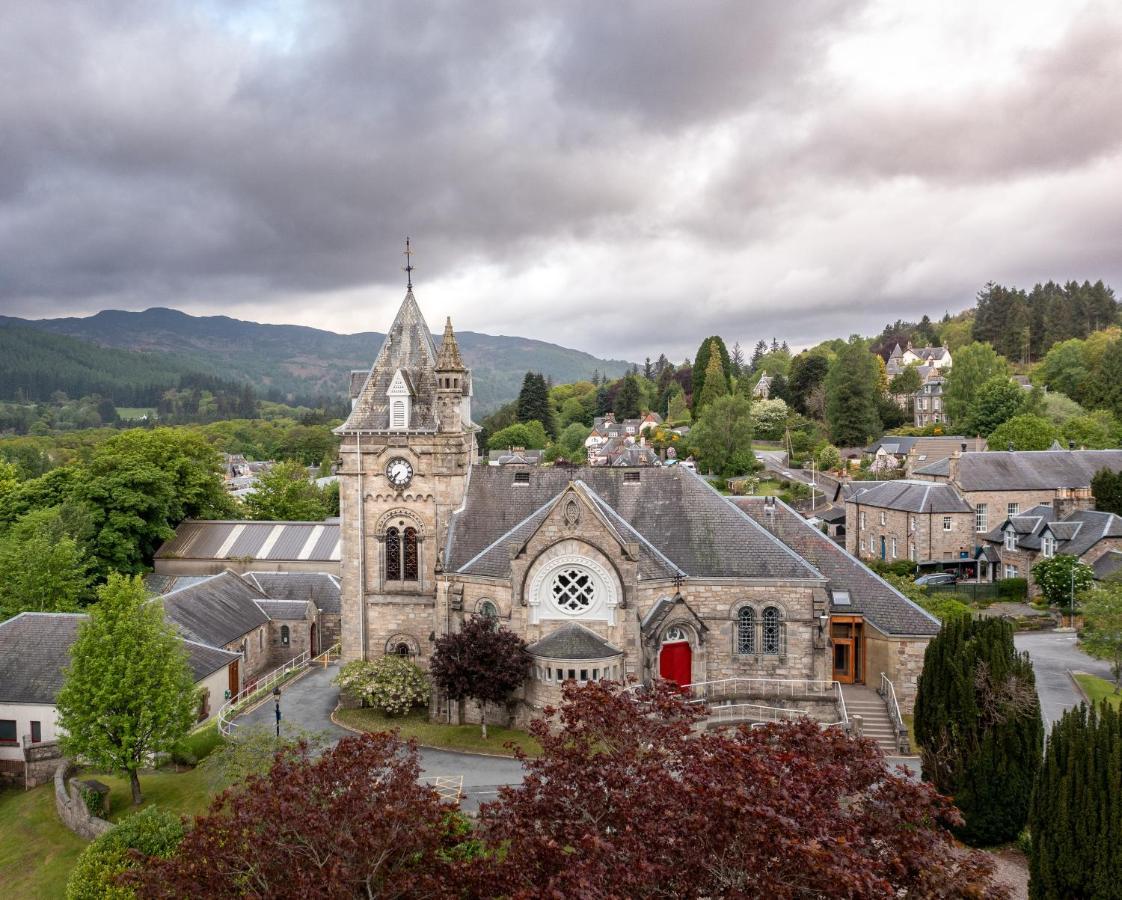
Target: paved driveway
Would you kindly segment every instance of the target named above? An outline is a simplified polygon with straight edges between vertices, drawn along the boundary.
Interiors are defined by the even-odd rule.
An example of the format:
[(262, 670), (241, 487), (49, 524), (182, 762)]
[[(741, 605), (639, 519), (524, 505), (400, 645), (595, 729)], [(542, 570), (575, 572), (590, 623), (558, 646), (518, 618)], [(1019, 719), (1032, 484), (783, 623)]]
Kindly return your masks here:
[[(506, 757), (493, 757), (442, 750), (421, 748), (420, 757), (424, 779), (439, 786), (451, 786), (462, 783), (462, 791), (466, 796), (461, 805), (465, 811), (476, 811), (480, 803), (494, 798), (500, 785), (520, 783), (522, 779), (522, 766), (517, 760)], [(331, 683), (338, 671), (337, 664), (325, 668), (318, 668), (282, 689), (281, 710), (283, 721), (309, 731), (326, 732), (337, 740), (352, 733), (332, 722), (330, 716), (338, 701), (338, 688)], [(259, 724), (273, 729), (275, 723), (275, 704), (271, 700), (237, 720), (239, 727)]]
[(1060, 718), (1066, 710), (1079, 704), (1082, 700), (1069, 675), (1069, 671), (1082, 671), (1110, 679), (1109, 665), (1103, 661), (1092, 658), (1077, 648), (1074, 632), (1043, 631), (1039, 632), (1022, 632), (1015, 635), (1015, 644), (1019, 651), (1028, 651), (1035, 672), (1036, 682), (1046, 729), (1050, 731), (1051, 724)]

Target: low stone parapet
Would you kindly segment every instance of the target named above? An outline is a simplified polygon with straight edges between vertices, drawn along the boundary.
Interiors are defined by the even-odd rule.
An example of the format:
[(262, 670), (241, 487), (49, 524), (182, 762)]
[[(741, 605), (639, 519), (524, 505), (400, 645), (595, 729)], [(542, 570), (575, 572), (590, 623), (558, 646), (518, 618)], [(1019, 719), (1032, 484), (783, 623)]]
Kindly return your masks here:
[[(55, 768), (54, 779), (55, 800), (56, 810), (60, 819), (67, 828), (87, 840), (93, 840), (113, 828), (113, 823), (92, 814), (89, 809), (76, 779), (70, 777), (76, 768), (70, 760), (64, 760)], [(103, 796), (100, 802), (106, 802)]]

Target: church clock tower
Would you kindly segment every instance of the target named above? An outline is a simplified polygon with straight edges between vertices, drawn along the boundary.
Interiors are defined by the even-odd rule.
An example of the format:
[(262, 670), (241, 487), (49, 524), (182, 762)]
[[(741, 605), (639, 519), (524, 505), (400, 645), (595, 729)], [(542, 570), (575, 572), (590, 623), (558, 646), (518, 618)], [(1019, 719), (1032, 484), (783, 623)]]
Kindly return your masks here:
[(471, 465), (475, 460), (475, 429), (470, 420), (471, 375), (461, 360), (450, 318), (438, 351), (413, 294), (410, 276), (407, 293), (370, 371), (352, 373), (352, 410), (346, 422), (335, 431), (341, 436), (340, 492), (342, 589), (342, 651), (344, 660), (376, 659), (387, 653), (400, 653), (425, 664), (431, 652), (430, 635), (436, 630), (435, 601), (446, 531), (452, 511), (462, 502)]

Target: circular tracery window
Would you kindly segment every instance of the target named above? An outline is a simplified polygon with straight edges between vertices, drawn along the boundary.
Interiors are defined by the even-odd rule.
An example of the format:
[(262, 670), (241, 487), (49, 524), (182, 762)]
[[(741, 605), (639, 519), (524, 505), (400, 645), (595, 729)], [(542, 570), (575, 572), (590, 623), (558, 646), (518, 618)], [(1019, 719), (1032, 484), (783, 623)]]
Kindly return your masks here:
[(578, 614), (589, 608), (595, 600), (596, 586), (591, 574), (578, 568), (567, 568), (558, 572), (552, 580), (551, 595), (558, 608), (569, 614)]

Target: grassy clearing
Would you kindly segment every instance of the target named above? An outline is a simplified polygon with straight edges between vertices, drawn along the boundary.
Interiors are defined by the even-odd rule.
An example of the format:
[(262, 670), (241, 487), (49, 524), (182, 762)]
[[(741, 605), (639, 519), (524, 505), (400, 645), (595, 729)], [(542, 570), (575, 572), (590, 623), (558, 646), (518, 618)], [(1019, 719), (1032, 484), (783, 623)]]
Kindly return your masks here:
[(64, 896), (66, 879), (81, 850), (86, 846), (85, 841), (65, 828), (58, 818), (54, 805), (53, 782), (29, 791), (10, 789), (0, 791), (0, 880), (6, 900), (21, 900), (25, 898), (59, 898)]
[(488, 725), (488, 738), (483, 740), (480, 725), (447, 725), (430, 722), (424, 710), (418, 710), (402, 717), (388, 717), (372, 708), (338, 710), (336, 716), (340, 722), (351, 728), (371, 732), (398, 729), (403, 739), (415, 738), (420, 744), (436, 748), (503, 755), (513, 755), (504, 745), (510, 742), (520, 747), (532, 758), (541, 754), (541, 748), (529, 734), (521, 730)]
[(1108, 699), (1115, 708), (1122, 708), (1122, 693), (1117, 692), (1113, 683), (1105, 679), (1090, 674), (1080, 673), (1074, 676), (1077, 681), (1092, 702), (1097, 705), (1104, 699)]
[(153, 772), (140, 774), (140, 784), (144, 802), (139, 806), (134, 806), (131, 801), (131, 791), (127, 777), (121, 774), (105, 775), (92, 773), (87, 776), (102, 782), (110, 787), (110, 802), (109, 821), (119, 822), (128, 816), (154, 804), (179, 814), (188, 815), (200, 814), (206, 811), (212, 798), (211, 788), (198, 769), (189, 769), (178, 773), (168, 768)]

